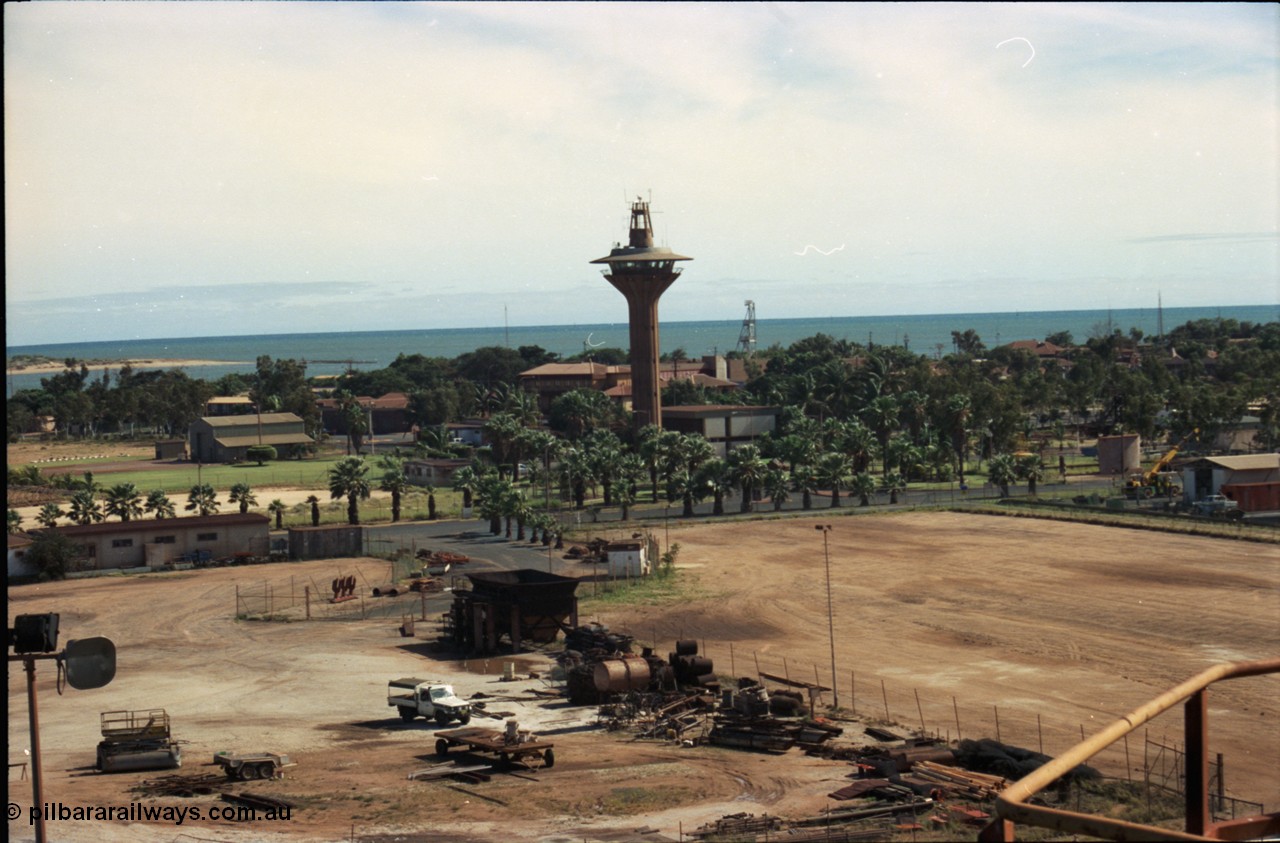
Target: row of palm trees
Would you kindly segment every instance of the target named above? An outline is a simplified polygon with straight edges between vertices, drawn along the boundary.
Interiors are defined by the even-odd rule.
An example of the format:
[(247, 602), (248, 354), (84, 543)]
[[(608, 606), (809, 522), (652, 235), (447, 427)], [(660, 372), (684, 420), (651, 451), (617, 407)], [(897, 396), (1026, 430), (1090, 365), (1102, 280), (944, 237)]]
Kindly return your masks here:
[[(45, 504), (36, 516), (37, 523), (46, 528), (56, 527), (63, 518), (78, 526), (99, 523), (114, 517), (125, 523), (149, 515), (158, 520), (176, 518), (176, 505), (162, 489), (154, 489), (144, 496), (134, 483), (126, 482), (105, 488), (96, 482), (91, 473), (86, 473), (68, 500), (66, 509), (54, 502)], [(220, 506), (216, 490), (210, 484), (197, 484), (190, 489), (184, 510), (198, 516), (216, 515)], [(236, 483), (229, 489), (227, 501), (238, 506), (240, 513), (246, 513), (259, 503), (249, 483)], [(279, 528), (287, 506), (277, 498), (266, 507), (275, 517)]]
[[(464, 512), (476, 506), (494, 534), (505, 532), (523, 541), (526, 528), (559, 537), (558, 522), (551, 515), (551, 485), (556, 485), (557, 500), (570, 500), (577, 509), (584, 508), (588, 492), (599, 493), (604, 507), (618, 506), (625, 521), (647, 480), (650, 501), (682, 506), (682, 517), (693, 517), (695, 504), (711, 498), (715, 515), (725, 514), (725, 500), (738, 494), (741, 513), (751, 512), (757, 499), (768, 496), (776, 512), (796, 493), (807, 511), (819, 490), (830, 494), (830, 507), (840, 507), (842, 490), (858, 498), (860, 506), (868, 506), (876, 492), (887, 491), (892, 505), (909, 484), (901, 461), (894, 463), (892, 446), (883, 450), (884, 469), (878, 478), (870, 469), (875, 447), (858, 421), (791, 419), (791, 432), (783, 436), (761, 435), (760, 444), (741, 445), (720, 458), (705, 437), (646, 425), (631, 448), (609, 429), (591, 429), (574, 442), (543, 431), (510, 424), (498, 413), (488, 463), (478, 460), (454, 473), (452, 488), (462, 494)], [(65, 518), (76, 524), (92, 524), (114, 516), (124, 523), (148, 515), (160, 519), (176, 517), (175, 505), (162, 490), (153, 490), (144, 497), (132, 482), (102, 489), (88, 472), (64, 511), (57, 503), (45, 504), (35, 520), (49, 528)], [(370, 478), (370, 465), (359, 455), (337, 461), (327, 475), (331, 500), (347, 499), (347, 523), (360, 524), (359, 507), (375, 488), (390, 493), (392, 521), (400, 521), (403, 497), (410, 487), (401, 457), (388, 454), (379, 460), (380, 478)], [(1007, 497), (1010, 483), (1026, 479), (1031, 495), (1045, 475), (1044, 463), (1035, 455), (1019, 457), (996, 454), (988, 462), (989, 479)], [(184, 510), (199, 516), (213, 515), (220, 509), (216, 490), (206, 483), (191, 488)], [(226, 499), (243, 514), (259, 503), (248, 483), (232, 485)], [(543, 459), (532, 464), (527, 488), (518, 486), (515, 467), (535, 453)], [(277, 498), (266, 506), (280, 530), (287, 506)], [(438, 517), (434, 487), (427, 485), (428, 519)], [(934, 465), (937, 474), (949, 476), (950, 454), (945, 452)], [(308, 496), (313, 526), (320, 523), (319, 497)], [(542, 508), (536, 507), (537, 490), (543, 489)]]

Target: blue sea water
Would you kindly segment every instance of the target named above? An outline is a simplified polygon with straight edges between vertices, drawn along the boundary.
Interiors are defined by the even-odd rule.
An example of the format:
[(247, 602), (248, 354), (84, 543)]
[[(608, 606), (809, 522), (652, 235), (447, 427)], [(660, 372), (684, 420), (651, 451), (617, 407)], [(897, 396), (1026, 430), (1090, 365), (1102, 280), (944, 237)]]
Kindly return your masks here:
[[(252, 372), (257, 356), (306, 360), (308, 375), (337, 374), (347, 370), (349, 361), (358, 370), (385, 368), (401, 353), (451, 358), (483, 346), (538, 346), (566, 357), (579, 353), (587, 346), (629, 347), (627, 323), (545, 326), (524, 326), (406, 331), (325, 333), (107, 341), (6, 347), (7, 356), (27, 354), (63, 359), (175, 359), (221, 361), (216, 364), (187, 368), (192, 377), (214, 379), (233, 372)], [(1160, 317), (1156, 308), (1138, 309), (774, 319), (757, 321), (757, 347), (784, 346), (819, 333), (864, 344), (905, 345), (918, 354), (945, 354), (951, 351), (951, 332), (973, 329), (989, 348), (1021, 339), (1041, 339), (1055, 332), (1070, 331), (1078, 343), (1108, 326), (1126, 332), (1135, 327), (1150, 335), (1156, 334)], [(681, 349), (690, 357), (730, 351), (737, 347), (742, 321), (663, 322), (659, 331), (662, 351)], [(1218, 318), (1255, 322), (1280, 321), (1280, 305), (1164, 308), (1162, 321), (1166, 331), (1192, 320)], [(22, 389), (38, 388), (42, 374), (8, 374), (6, 395)]]

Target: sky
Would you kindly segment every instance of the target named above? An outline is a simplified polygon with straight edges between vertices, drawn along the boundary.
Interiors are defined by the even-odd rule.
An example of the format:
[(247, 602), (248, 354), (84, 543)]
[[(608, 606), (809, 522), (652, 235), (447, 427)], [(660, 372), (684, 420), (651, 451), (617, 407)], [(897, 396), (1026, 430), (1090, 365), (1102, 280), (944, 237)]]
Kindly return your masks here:
[(657, 242), (694, 258), (660, 303), (662, 321), (740, 319), (750, 298), (760, 319), (1037, 310), (1280, 303), (1280, 61), (1280, 7), (1275, 4), (431, 3), (30, 2), (4, 4), (6, 345), (140, 338), (626, 321), (625, 302), (589, 262), (627, 238), (629, 201), (651, 200)]

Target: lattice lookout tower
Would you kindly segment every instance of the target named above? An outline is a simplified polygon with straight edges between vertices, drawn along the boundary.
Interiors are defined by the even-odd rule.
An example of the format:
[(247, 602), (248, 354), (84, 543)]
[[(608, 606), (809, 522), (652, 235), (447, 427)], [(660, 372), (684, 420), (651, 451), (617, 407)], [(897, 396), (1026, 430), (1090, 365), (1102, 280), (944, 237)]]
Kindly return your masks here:
[(674, 263), (693, 259), (674, 253), (668, 247), (654, 247), (649, 203), (638, 198), (632, 205), (629, 240), (628, 245), (616, 244), (608, 256), (590, 262), (596, 264), (607, 264), (602, 274), (627, 300), (629, 311), (629, 329), (634, 423), (637, 429), (649, 423), (661, 425), (660, 379), (658, 374), (659, 342), (658, 300), (682, 272)]

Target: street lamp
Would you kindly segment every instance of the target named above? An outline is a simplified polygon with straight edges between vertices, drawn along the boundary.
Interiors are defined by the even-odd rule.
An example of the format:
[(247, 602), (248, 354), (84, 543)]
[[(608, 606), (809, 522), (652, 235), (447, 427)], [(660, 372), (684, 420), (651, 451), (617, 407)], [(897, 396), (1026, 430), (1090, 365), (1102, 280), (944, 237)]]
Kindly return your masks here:
[(838, 685), (836, 669), (835, 640), (834, 636), (830, 562), (828, 543), (828, 535), (831, 530), (831, 525), (821, 525), (815, 525), (815, 530), (822, 531), (823, 537), (827, 598), (828, 608), (828, 618), (832, 676), (833, 708), (839, 708), (838, 693)]

